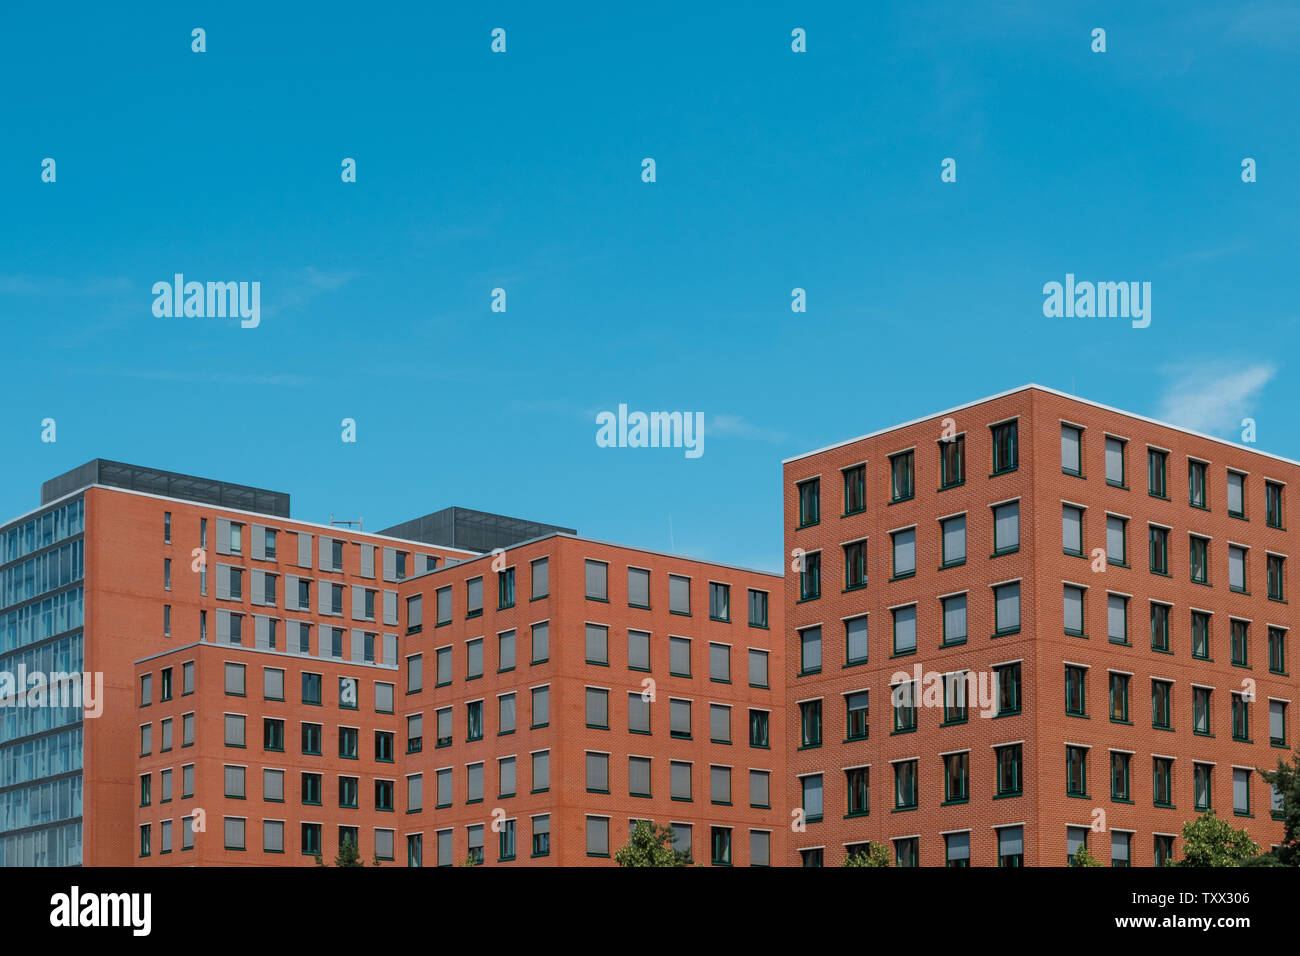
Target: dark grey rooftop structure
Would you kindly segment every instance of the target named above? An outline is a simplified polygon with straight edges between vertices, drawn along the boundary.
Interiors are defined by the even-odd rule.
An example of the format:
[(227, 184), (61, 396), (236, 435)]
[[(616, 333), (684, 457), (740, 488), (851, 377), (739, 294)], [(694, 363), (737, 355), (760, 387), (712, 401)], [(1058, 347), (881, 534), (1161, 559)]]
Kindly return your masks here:
[(290, 517), (290, 496), (286, 493), (102, 459), (94, 459), (79, 467), (44, 482), (41, 491), (42, 505), (94, 484), (104, 485), (218, 506), (286, 518)]
[(506, 548), (521, 542), (556, 532), (575, 534), (577, 530), (453, 506), (382, 530), (379, 534), (458, 549), (483, 553), (499, 548)]

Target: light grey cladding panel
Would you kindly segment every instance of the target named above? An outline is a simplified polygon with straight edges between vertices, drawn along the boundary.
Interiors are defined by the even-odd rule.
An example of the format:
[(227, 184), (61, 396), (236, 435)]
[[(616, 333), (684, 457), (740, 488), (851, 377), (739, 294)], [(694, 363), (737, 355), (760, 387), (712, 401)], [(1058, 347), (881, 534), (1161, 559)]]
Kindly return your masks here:
[(310, 569), (312, 566), (312, 535), (304, 532), (297, 532), (298, 544), (298, 566)]

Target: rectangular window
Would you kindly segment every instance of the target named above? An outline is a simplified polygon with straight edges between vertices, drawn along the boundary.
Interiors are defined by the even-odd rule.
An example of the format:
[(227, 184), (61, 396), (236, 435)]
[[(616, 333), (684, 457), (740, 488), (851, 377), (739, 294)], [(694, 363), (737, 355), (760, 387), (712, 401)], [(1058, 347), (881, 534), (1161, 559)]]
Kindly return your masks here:
[(515, 569), (511, 567), (498, 572), (498, 598), (499, 610), (515, 606)]
[(1087, 797), (1087, 748), (1075, 746), (1066, 746), (1066, 796)]
[(997, 795), (1001, 797), (1017, 795), (1022, 792), (1021, 765), (1022, 744), (1013, 744), (995, 748), (996, 770), (996, 785)]
[(993, 445), (992, 464), (993, 462), (992, 474), (996, 475), (1016, 470), (1018, 466), (1018, 433), (1017, 422), (1013, 421), (991, 426)]
[(1210, 809), (1212, 805), (1212, 790), (1211, 786), (1212, 774), (1212, 765), (1203, 763), (1193, 763), (1194, 777), (1194, 809), (1198, 812), (1203, 812)]
[(1125, 457), (1126, 441), (1108, 436), (1105, 440), (1105, 472), (1107, 484), (1123, 488), (1127, 487), (1125, 483)]
[(891, 480), (891, 499), (895, 502), (911, 499), (914, 495), (914, 454), (911, 450), (890, 456)]
[(476, 577), (466, 581), (466, 618), (481, 616), (483, 608), (483, 577)]
[(1063, 590), (1064, 628), (1066, 634), (1073, 636), (1085, 637), (1084, 597), (1085, 593), (1084, 588), (1073, 585), (1065, 585)]
[(1127, 566), (1126, 549), (1126, 533), (1127, 519), (1112, 515), (1107, 515), (1106, 524), (1107, 533), (1106, 544), (1106, 552), (1108, 563), (1121, 566)]
[(861, 767), (846, 770), (847, 812), (849, 816), (864, 816), (869, 814), (870, 801), (869, 796), (869, 767)]
[(750, 747), (766, 749), (770, 747), (769, 737), (770, 723), (770, 714), (766, 711), (750, 709), (749, 714), (750, 740)]
[(811, 479), (797, 484), (799, 508), (799, 527), (805, 527), (819, 523), (820, 517), (820, 479)]
[(964, 564), (966, 560), (966, 515), (958, 515), (941, 521), (942, 567), (947, 568)]
[(1232, 718), (1232, 731), (1233, 739), (1237, 741), (1250, 742), (1249, 714), (1248, 703), (1244, 694), (1234, 692), (1231, 696)]
[(1157, 806), (1173, 807), (1172, 798), (1172, 768), (1173, 762), (1171, 758), (1155, 757), (1153, 761), (1153, 803)]
[(820, 774), (799, 777), (801, 792), (801, 807), (804, 812), (804, 821), (809, 822), (818, 822), (823, 819), (824, 809), (823, 793), (824, 795), (823, 779)]
[(628, 693), (628, 726), (629, 732), (647, 734), (651, 733), (650, 705), (647, 695), (642, 692), (633, 691)]
[(1266, 522), (1268, 526), (1280, 529), (1284, 527), (1283, 518), (1283, 485), (1266, 480), (1265, 485), (1266, 509)]
[(943, 697), (943, 726), (966, 722), (968, 718), (969, 701), (972, 686), (969, 672), (962, 671), (942, 675)]
[(679, 699), (670, 699), (670, 736), (678, 738), (687, 739), (691, 738), (691, 701)]
[(1267, 595), (1270, 600), (1285, 601), (1284, 588), (1284, 559), (1281, 555), (1267, 554)]
[(1269, 700), (1269, 709), (1270, 744), (1274, 746), (1285, 747), (1287, 743), (1286, 724), (1286, 714), (1287, 706), (1286, 702), (1277, 700)]
[(1021, 664), (1017, 662), (993, 668), (997, 694), (997, 716), (1019, 713), (1021, 708)]
[(1171, 706), (1172, 684), (1166, 681), (1153, 679), (1151, 683), (1152, 691), (1152, 726), (1156, 729), (1171, 730)]
[(466, 680), (482, 677), (484, 672), (483, 649), (483, 641), (480, 637), (466, 642)]
[(998, 828), (996, 831), (998, 839), (998, 866), (1003, 867), (1019, 867), (1023, 865), (1023, 827), (1016, 826)]
[(1126, 596), (1114, 594), (1108, 594), (1107, 598), (1108, 620), (1108, 638), (1111, 643), (1122, 644), (1128, 644), (1127, 629), (1127, 613), (1129, 600)]
[(608, 665), (608, 627), (587, 623), (585, 627), (585, 659), (588, 664)]
[(1019, 502), (1010, 502), (993, 508), (994, 526), (994, 554), (998, 555), (1012, 552), (1019, 550)]
[(811, 627), (799, 631), (800, 639), (800, 676), (822, 672), (822, 644), (820, 627)]
[(689, 638), (670, 636), (669, 641), (670, 658), (669, 663), (669, 673), (674, 676), (691, 677), (691, 642)]
[(677, 575), (669, 575), (670, 596), (670, 613), (686, 615), (691, 614), (690, 595), (690, 578)]
[(895, 779), (895, 809), (900, 810), (918, 807), (917, 761), (911, 760), (898, 762), (893, 764)]
[(752, 589), (748, 591), (749, 597), (749, 626), (758, 627), (764, 628), (768, 627), (768, 592)]
[(1228, 551), (1229, 583), (1230, 590), (1241, 593), (1246, 593), (1246, 548), (1229, 544)]
[(1249, 816), (1251, 812), (1249, 787), (1251, 770), (1233, 767), (1233, 810), (1235, 815)]
[(1167, 467), (1167, 453), (1163, 451), (1154, 449), (1148, 449), (1148, 489), (1151, 496), (1163, 498), (1168, 498), (1166, 477)]
[(965, 643), (968, 637), (967, 628), (967, 594), (959, 594), (946, 597), (941, 600), (943, 617), (943, 646), (951, 646)]
[(647, 570), (628, 567), (628, 604), (633, 607), (650, 608), (650, 572)]
[(869, 691), (863, 690), (845, 695), (847, 718), (846, 740), (864, 740), (869, 738)]
[(802, 554), (800, 577), (800, 601), (813, 600), (820, 597), (820, 584), (821, 556), (819, 551)]
[(822, 701), (820, 700), (808, 701), (799, 704), (800, 710), (801, 748), (818, 747), (822, 746)]
[(1189, 500), (1191, 506), (1204, 509), (1208, 508), (1206, 493), (1206, 481), (1207, 467), (1206, 463), (1193, 460), (1189, 460), (1188, 466)]
[(450, 624), (452, 620), (452, 586), (446, 586), (435, 590), (436, 604), (436, 626)]
[(1062, 512), (1062, 545), (1064, 553), (1075, 556), (1083, 556), (1083, 544), (1082, 531), (1083, 509), (1077, 506), (1063, 505)]
[(1191, 611), (1192, 657), (1205, 660), (1210, 660), (1210, 616), (1207, 612)]
[(730, 647), (724, 644), (710, 643), (710, 680), (715, 682), (730, 683)]
[(894, 685), (891, 689), (891, 703), (893, 708), (894, 722), (894, 733), (900, 733), (914, 731), (917, 727), (917, 689), (915, 680)]
[(709, 612), (711, 620), (726, 622), (730, 620), (730, 586), (723, 583), (709, 582), (709, 590), (710, 608)]
[(994, 637), (1020, 632), (1020, 582), (1011, 582), (993, 588), (995, 617), (995, 628)]
[(531, 626), (531, 634), (530, 663), (535, 665), (549, 660), (549, 622), (543, 622)]
[(1086, 698), (1085, 687), (1086, 669), (1082, 667), (1073, 665), (1065, 665), (1065, 712), (1072, 716), (1086, 716)]
[(865, 465), (860, 465), (843, 470), (844, 490), (844, 515), (850, 515), (865, 511)]
[(845, 590), (851, 590), (866, 586), (867, 582), (866, 541), (859, 541), (843, 546), (845, 571)]
[(1211, 689), (1202, 687), (1193, 686), (1193, 732), (1199, 735), (1207, 736), (1211, 735), (1210, 707), (1211, 703)]
[(1169, 620), (1170, 606), (1153, 602), (1150, 606), (1151, 628), (1151, 644), (1152, 650), (1163, 652), (1170, 652)]
[(769, 686), (769, 656), (767, 651), (751, 648), (748, 652), (748, 679), (750, 687), (765, 688)]
[(940, 462), (940, 491), (963, 484), (965, 477), (965, 436), (963, 434), (939, 440)]
[(1245, 474), (1229, 470), (1227, 474), (1227, 509), (1230, 517), (1245, 518)]
[(1232, 619), (1231, 624), (1231, 663), (1236, 666), (1249, 667), (1248, 652), (1248, 646), (1249, 622), (1242, 620)]
[(1269, 668), (1271, 673), (1286, 674), (1286, 661), (1285, 646), (1286, 632), (1283, 628), (1269, 627), (1268, 632)]
[(1208, 550), (1209, 540), (1195, 535), (1190, 535), (1190, 580), (1196, 583), (1208, 583)]
[(585, 562), (585, 596), (589, 599), (601, 601), (608, 601), (608, 563), (600, 561), (588, 559)]
[(1125, 752), (1110, 751), (1111, 799), (1122, 802), (1131, 802), (1130, 771), (1131, 755)]
[(915, 528), (892, 532), (893, 578), (909, 577), (915, 573), (916, 565)]
[(543, 557), (530, 562), (531, 578), (531, 599), (535, 600), (549, 596), (549, 577), (548, 558)]
[(609, 729), (608, 718), (608, 690), (589, 687), (586, 690), (586, 725), (591, 728), (602, 729)]
[(1061, 468), (1064, 473), (1078, 476), (1082, 476), (1082, 458), (1081, 447), (1083, 430), (1077, 426), (1062, 424), (1061, 429)]
[(916, 605), (910, 605), (905, 607), (893, 609), (893, 655), (911, 654), (916, 652)]
[(609, 793), (609, 755), (605, 753), (592, 752), (588, 751), (586, 755), (586, 791), (592, 793)]

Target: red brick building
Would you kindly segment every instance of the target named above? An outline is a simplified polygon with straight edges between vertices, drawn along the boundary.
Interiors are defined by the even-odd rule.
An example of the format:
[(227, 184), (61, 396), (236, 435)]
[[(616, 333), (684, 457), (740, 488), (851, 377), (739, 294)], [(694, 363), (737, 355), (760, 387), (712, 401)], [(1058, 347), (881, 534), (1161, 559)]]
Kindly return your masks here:
[(787, 575), (789, 804), (804, 811), (805, 829), (791, 837), (790, 864), (835, 865), (868, 842), (884, 843), (898, 863), (928, 865), (1062, 865), (1081, 844), (1104, 863), (1147, 865), (1177, 854), (1182, 823), (1211, 807), (1266, 848), (1281, 837), (1269, 787), (1254, 768), (1272, 769), (1294, 744), (1289, 530), (1296, 527), (1296, 463), (1034, 386), (1028, 386), (792, 459), (784, 463), (787, 559), (804, 571)]

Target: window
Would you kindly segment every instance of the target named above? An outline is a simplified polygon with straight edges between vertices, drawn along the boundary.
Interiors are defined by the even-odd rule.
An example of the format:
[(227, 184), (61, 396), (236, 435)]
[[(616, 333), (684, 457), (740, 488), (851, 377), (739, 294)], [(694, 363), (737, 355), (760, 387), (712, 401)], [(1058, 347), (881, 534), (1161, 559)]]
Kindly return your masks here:
[(1233, 693), (1231, 697), (1232, 717), (1232, 736), (1235, 741), (1250, 742), (1248, 701), (1243, 693)]
[(480, 740), (483, 736), (483, 700), (467, 702), (466, 707), (466, 718), (467, 722), (466, 735), (466, 742)]
[(867, 586), (866, 545), (865, 540), (843, 545), (845, 568), (845, 590), (850, 590)]
[(1167, 453), (1161, 450), (1148, 448), (1148, 489), (1151, 496), (1167, 498), (1166, 468), (1167, 462)]
[(1230, 590), (1246, 594), (1246, 548), (1235, 545), (1228, 545), (1229, 585)]
[(650, 703), (646, 695), (641, 692), (633, 691), (628, 693), (628, 726), (629, 732), (647, 734), (651, 733)]
[(822, 743), (822, 701), (819, 699), (800, 703), (801, 748), (820, 747)]
[(474, 679), (482, 677), (484, 672), (483, 651), (483, 640), (479, 638), (466, 642), (466, 679)]
[(264, 718), (264, 750), (271, 751), (281, 751), (285, 750), (284, 737), (284, 719)]
[(1206, 478), (1207, 466), (1204, 462), (1189, 460), (1188, 470), (1189, 490), (1189, 504), (1194, 507), (1208, 509), (1206, 494)]
[(588, 559), (585, 562), (585, 596), (589, 599), (604, 601), (608, 601), (608, 563), (600, 561)]
[(1127, 487), (1125, 481), (1125, 457), (1126, 441), (1121, 439), (1107, 436), (1105, 440), (1105, 471), (1107, 484), (1123, 488)]
[(450, 707), (437, 709), (435, 714), (436, 722), (436, 747), (450, 746), (453, 738), (452, 711)]
[(969, 693), (973, 697), (970, 672), (961, 671), (942, 675), (943, 697), (943, 725), (967, 722)]
[(1231, 663), (1235, 666), (1248, 667), (1248, 634), (1249, 622), (1242, 620), (1232, 619), (1231, 624)]
[(514, 629), (498, 633), (498, 673), (514, 670), (516, 665), (516, 634)]
[(453, 649), (450, 645), (435, 650), (436, 686), (440, 687), (450, 684), (453, 678), (452, 664)]
[(1245, 474), (1229, 470), (1227, 474), (1227, 509), (1230, 517), (1245, 518)]
[(1208, 551), (1209, 539), (1191, 535), (1189, 544), (1190, 552), (1190, 580), (1196, 583), (1208, 584)]
[(1269, 627), (1268, 633), (1269, 669), (1271, 673), (1286, 674), (1286, 666), (1285, 643), (1286, 633), (1285, 629), (1274, 627)]
[(1061, 468), (1064, 473), (1078, 476), (1082, 476), (1082, 461), (1081, 446), (1083, 430), (1079, 427), (1062, 423), (1061, 429)]
[(239, 747), (245, 747), (245, 717), (241, 715), (226, 714), (224, 718), (225, 732), (224, 739), (226, 746)]
[(227, 765), (224, 769), (224, 797), (245, 799), (245, 768), (241, 766), (233, 766)]
[(1018, 867), (1023, 865), (1023, 828), (1019, 826), (998, 828), (996, 831), (998, 839), (998, 866), (1003, 867)]
[(730, 683), (730, 661), (731, 647), (725, 644), (710, 643), (709, 647), (710, 657), (710, 680), (715, 682)]
[(1162, 757), (1153, 757), (1153, 803), (1157, 806), (1172, 807), (1172, 758)]
[(1194, 809), (1200, 813), (1210, 809), (1212, 804), (1212, 790), (1211, 785), (1212, 765), (1203, 763), (1193, 763), (1194, 787)]
[(943, 619), (943, 646), (951, 646), (965, 643), (968, 635), (967, 626), (967, 595), (963, 593), (942, 598), (941, 600)]
[(587, 751), (586, 756), (586, 791), (594, 793), (609, 793), (609, 754)]
[(846, 770), (847, 812), (849, 816), (864, 816), (869, 814), (870, 801), (869, 796), (869, 767), (859, 767)]
[(749, 713), (750, 747), (765, 748), (770, 747), (769, 738), (769, 730), (770, 716), (768, 711), (750, 709)]
[(546, 662), (549, 658), (549, 622), (543, 622), (531, 626), (530, 664), (535, 664)]
[(151, 786), (152, 778), (151, 774), (145, 774), (140, 776), (140, 807), (147, 807), (151, 805)]
[(589, 664), (608, 665), (608, 628), (601, 625), (586, 623), (585, 628), (585, 648), (586, 662)]
[(1108, 638), (1111, 643), (1122, 644), (1128, 644), (1127, 631), (1127, 624), (1128, 596), (1113, 594), (1107, 594), (1108, 623)]
[(1162, 680), (1152, 679), (1152, 726), (1156, 729), (1171, 729), (1171, 707), (1172, 683)]
[(452, 619), (452, 588), (450, 585), (436, 589), (435, 593), (436, 613), (436, 626), (440, 626), (450, 624)]
[(677, 575), (669, 575), (670, 605), (670, 613), (686, 615), (691, 614), (690, 601), (690, 578)]
[(732, 828), (714, 826), (710, 828), (711, 832), (712, 857), (711, 861), (713, 865), (731, 866), (731, 848)]
[(820, 552), (810, 552), (802, 555), (800, 577), (800, 601), (812, 600), (820, 597)]
[(845, 695), (847, 718), (846, 740), (866, 740), (869, 735), (869, 690), (863, 690)]
[(1192, 655), (1195, 659), (1210, 660), (1210, 614), (1200, 611), (1191, 611)]
[(914, 452), (910, 450), (890, 456), (891, 478), (891, 498), (894, 502), (911, 499), (914, 495)]
[(966, 518), (964, 514), (948, 518), (941, 521), (941, 534), (942, 560), (941, 567), (945, 568), (964, 564), (966, 560)]
[(684, 801), (692, 801), (691, 770), (691, 764), (686, 762), (672, 761), (670, 765), (670, 795), (673, 800)]
[(1284, 559), (1281, 555), (1267, 554), (1267, 592), (1269, 600), (1285, 601), (1284, 590)]
[(598, 729), (609, 729), (608, 718), (608, 690), (597, 688), (587, 687), (585, 692), (586, 696), (586, 709), (585, 714), (586, 726)]
[(1087, 849), (1088, 827), (1067, 826), (1067, 861), (1072, 864), (1080, 849)]
[(675, 699), (670, 699), (670, 736), (678, 738), (689, 739), (691, 735), (691, 700)]
[(917, 760), (906, 760), (893, 763), (895, 782), (895, 810), (912, 809), (918, 807), (917, 766)]
[(919, 838), (915, 837), (901, 838), (893, 840), (895, 852), (895, 864), (900, 867), (919, 867)]
[(1066, 584), (1063, 590), (1063, 613), (1065, 633), (1072, 636), (1086, 637), (1084, 613), (1084, 601), (1085, 589), (1079, 586)]
[(241, 818), (225, 817), (224, 822), (224, 845), (225, 849), (240, 850), (245, 850), (245, 820)]
[(467, 826), (468, 858), (473, 861), (475, 865), (481, 865), (484, 860), (484, 828), (482, 824)]
[(893, 561), (893, 578), (907, 577), (915, 574), (916, 564), (915, 529), (911, 528), (891, 533)]
[(997, 694), (997, 716), (1019, 713), (1021, 708), (1021, 666), (1018, 662), (998, 666), (993, 668)]
[(996, 780), (997, 796), (1003, 797), (1018, 795), (1022, 793), (1022, 776), (1021, 772), (1022, 752), (1022, 744), (1019, 743), (996, 747), (995, 752), (997, 778)]
[(516, 727), (516, 695), (512, 692), (498, 695), (498, 736), (514, 733)]
[(481, 761), (466, 765), (466, 778), (467, 782), (466, 803), (469, 804), (482, 802), (484, 795), (484, 765)]
[(710, 607), (709, 611), (710, 619), (725, 622), (730, 620), (730, 604), (729, 600), (730, 588), (728, 584), (709, 582), (709, 591)]
[(751, 648), (748, 652), (749, 665), (748, 670), (748, 682), (751, 687), (764, 688), (769, 687), (769, 655), (767, 651)]
[(916, 652), (916, 604), (892, 609), (893, 621), (893, 655), (899, 655), (910, 654)]
[(1193, 695), (1193, 730), (1196, 735), (1211, 736), (1210, 704), (1211, 700), (1211, 689), (1194, 685), (1192, 689)]
[(670, 658), (669, 663), (669, 671), (672, 676), (691, 677), (690, 656), (691, 643), (689, 638), (670, 636), (669, 641)]
[(1086, 716), (1086, 697), (1085, 688), (1086, 668), (1079, 666), (1066, 664), (1065, 669), (1065, 710), (1068, 716)]
[(1066, 746), (1066, 791), (1068, 796), (1087, 797), (1087, 749), (1079, 746)]
[(1160, 867), (1169, 865), (1172, 861), (1174, 836), (1165, 834), (1155, 834), (1153, 838), (1153, 845), (1154, 865)]
[(963, 484), (965, 477), (965, 438), (963, 434), (939, 440), (940, 462), (940, 491)]
[(194, 693), (194, 663), (190, 661), (182, 663), (182, 696)]
[(1015, 501), (993, 507), (994, 527), (994, 556), (1019, 551), (1019, 502)]
[(770, 772), (762, 770), (751, 770), (749, 772), (749, 801), (751, 807), (766, 809), (770, 809)]
[(1018, 437), (1017, 422), (1013, 421), (991, 426), (993, 445), (993, 468), (991, 472), (995, 475), (1016, 470), (1018, 466)]
[(1233, 767), (1233, 809), (1235, 815), (1246, 816), (1251, 815), (1249, 789), (1251, 770)]
[(1283, 509), (1282, 505), (1283, 485), (1275, 482), (1265, 481), (1266, 521), (1268, 526), (1280, 529), (1284, 527), (1283, 520)]
[(820, 627), (810, 627), (799, 631), (800, 641), (800, 676), (811, 674), (820, 673), (822, 666), (822, 636)]
[(466, 581), (466, 618), (481, 616), (483, 608), (483, 577), (476, 577)]
[(163, 637), (171, 637), (171, 612), (172, 608), (170, 604), (163, 605)]
[(532, 817), (532, 857), (549, 856), (549, 838), (550, 834), (549, 821), (549, 814)]
[(724, 766), (710, 766), (710, 797), (711, 803), (721, 805), (731, 805), (731, 768)]
[(823, 777), (819, 774), (799, 777), (801, 792), (801, 807), (804, 812), (804, 821), (810, 823), (822, 821), (824, 812), (823, 799)]
[(1151, 628), (1151, 644), (1152, 650), (1170, 653), (1169, 626), (1169, 618), (1170, 606), (1153, 602), (1150, 606)]
[(549, 596), (548, 558), (534, 559), (530, 564), (531, 599), (535, 600)]
[(245, 665), (236, 663), (226, 662), (225, 667), (225, 691), (226, 695), (245, 696)]
[(899, 733), (913, 731), (917, 728), (917, 689), (915, 681), (908, 681), (891, 686), (891, 700), (894, 716), (894, 733)]
[(1129, 675), (1115, 672), (1111, 672), (1109, 676), (1109, 700), (1110, 718), (1112, 722), (1129, 723), (1128, 706)]
[(969, 750), (958, 753), (944, 755), (944, 770), (945, 804), (964, 803), (969, 800)]
[(850, 515), (865, 511), (865, 465), (860, 465), (843, 470), (844, 492), (844, 515)]
[(498, 572), (498, 596), (499, 610), (515, 606), (515, 569), (511, 567)]
[(1131, 754), (1120, 751), (1110, 751), (1111, 799), (1121, 802), (1131, 802), (1130, 775)]
[(768, 592), (751, 589), (748, 591), (749, 601), (749, 626), (768, 628)]
[(358, 749), (359, 745), (359, 732), (357, 728), (339, 727), (339, 757), (347, 759), (357, 759), (359, 755)]
[(1153, 573), (1169, 575), (1168, 563), (1168, 529), (1157, 525), (1149, 525), (1149, 555), (1150, 571)]
[(1112, 515), (1107, 515), (1106, 524), (1107, 531), (1106, 546), (1107, 563), (1122, 566), (1127, 566), (1126, 550), (1126, 533), (1127, 519)]
[(586, 852), (588, 856), (599, 857), (609, 857), (609, 817), (603, 817), (587, 816), (586, 821)]
[(820, 479), (811, 479), (797, 484), (799, 508), (799, 527), (805, 527), (819, 523), (820, 517)]
[(321, 705), (322, 683), (322, 674), (303, 672), (302, 677), (302, 701), (304, 704)]
[(995, 603), (995, 637), (1020, 632), (1020, 582), (1011, 582), (993, 587)]
[(1064, 553), (1075, 556), (1083, 556), (1082, 530), (1083, 508), (1071, 505), (1063, 505), (1062, 512), (1062, 544)]
[[(152, 674), (144, 674), (140, 679), (140, 706), (147, 706), (151, 704), (152, 700)], [(229, 684), (229, 671), (228, 673), (228, 686)], [(227, 664), (227, 669), (231, 666)], [(230, 693), (229, 688), (226, 693)]]
[(650, 574), (649, 570), (628, 567), (628, 606), (643, 608), (650, 608), (649, 588), (650, 584)]
[(627, 636), (628, 645), (627, 652), (628, 666), (630, 670), (650, 671), (650, 636), (649, 632), (634, 630), (629, 630)]

